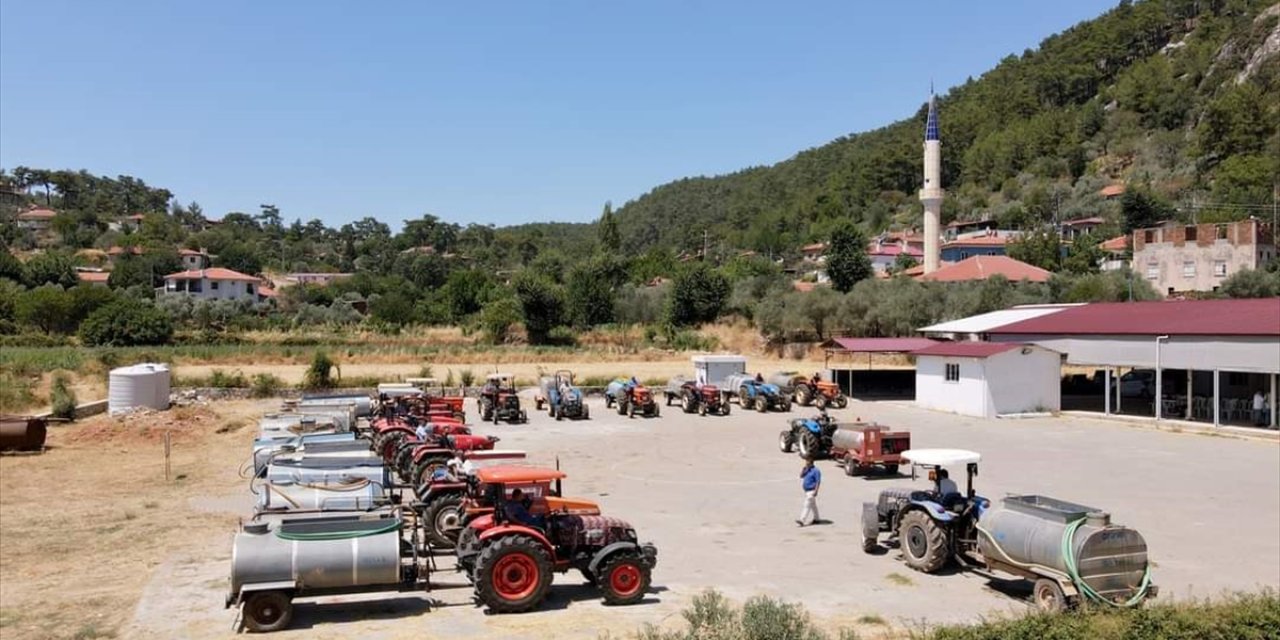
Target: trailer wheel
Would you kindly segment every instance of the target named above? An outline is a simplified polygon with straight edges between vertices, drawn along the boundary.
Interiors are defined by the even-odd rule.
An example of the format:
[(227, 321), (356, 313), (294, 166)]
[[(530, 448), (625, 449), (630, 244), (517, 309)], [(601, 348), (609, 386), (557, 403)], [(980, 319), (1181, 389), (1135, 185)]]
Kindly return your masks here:
[(787, 430), (788, 431), (781, 431), (779, 437), (779, 448), (782, 453), (792, 453), (794, 446), (794, 439), (791, 431)]
[(650, 580), (650, 569), (633, 553), (618, 554), (606, 561), (600, 569), (597, 581), (602, 591), (605, 605), (620, 605), (633, 604), (643, 598), (649, 586)]
[(847, 476), (856, 476), (859, 474), (860, 466), (855, 458), (851, 456), (844, 458), (843, 464), (844, 470)]
[(426, 536), (432, 545), (441, 549), (451, 549), (455, 547), (461, 530), (463, 513), (461, 507), (462, 497), (461, 493), (449, 493), (432, 500), (425, 509), (424, 516), (427, 525), (426, 530)]
[(946, 532), (926, 513), (917, 509), (909, 512), (902, 517), (899, 528), (900, 545), (906, 564), (913, 569), (926, 573), (934, 573), (946, 564), (948, 548)]
[(552, 565), (546, 551), (538, 541), (523, 535), (514, 535), (501, 538), (488, 545), (481, 553), (476, 564), (476, 592), (482, 602), (494, 613), (517, 613), (533, 609), (544, 599), (550, 585)]
[(1033, 589), (1033, 599), (1037, 607), (1042, 611), (1049, 613), (1062, 612), (1066, 607), (1066, 597), (1059, 583), (1055, 579), (1041, 578), (1035, 581)]
[(290, 596), (284, 591), (264, 591), (254, 593), (245, 600), (242, 606), (242, 615), (245, 627), (250, 631), (262, 633), (278, 631), (287, 627), (291, 621), (293, 610)]

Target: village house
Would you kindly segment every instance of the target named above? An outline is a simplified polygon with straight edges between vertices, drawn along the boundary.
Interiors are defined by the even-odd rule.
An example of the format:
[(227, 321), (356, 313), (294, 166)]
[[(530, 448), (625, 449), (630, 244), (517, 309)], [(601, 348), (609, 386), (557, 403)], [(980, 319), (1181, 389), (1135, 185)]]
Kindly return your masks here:
[(1216, 290), (1226, 278), (1242, 270), (1262, 268), (1278, 254), (1272, 226), (1255, 219), (1234, 222), (1185, 225), (1171, 221), (1158, 227), (1135, 230), (1132, 235), (1133, 267), (1137, 275), (1149, 281), (1156, 290), (1167, 296), (1183, 292)]

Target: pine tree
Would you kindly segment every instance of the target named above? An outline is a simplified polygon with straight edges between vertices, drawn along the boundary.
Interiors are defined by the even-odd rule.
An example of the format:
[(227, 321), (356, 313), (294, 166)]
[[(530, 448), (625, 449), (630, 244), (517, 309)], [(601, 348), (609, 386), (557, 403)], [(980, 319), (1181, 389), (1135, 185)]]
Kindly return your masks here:
[(605, 250), (611, 254), (616, 254), (620, 250), (621, 244), (621, 240), (620, 233), (617, 226), (617, 222), (612, 210), (611, 202), (606, 202), (599, 223), (599, 235), (601, 244)]

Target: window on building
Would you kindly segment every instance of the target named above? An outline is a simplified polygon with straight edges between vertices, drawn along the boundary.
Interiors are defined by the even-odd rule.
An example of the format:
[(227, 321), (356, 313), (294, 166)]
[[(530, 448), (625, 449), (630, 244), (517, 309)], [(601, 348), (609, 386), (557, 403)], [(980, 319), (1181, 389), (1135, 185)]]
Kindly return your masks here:
[(213, 280), (210, 284), (210, 289), (213, 291), (217, 291), (219, 288), (219, 282)]
[(1193, 261), (1184, 261), (1182, 270), (1184, 278), (1194, 278), (1196, 275), (1196, 263)]
[(1185, 240), (1189, 242), (1197, 240), (1197, 227), (1193, 226), (1185, 226)]
[(947, 363), (945, 366), (945, 382), (958, 382), (960, 378), (960, 365), (957, 363)]
[(246, 289), (247, 293), (252, 294), (254, 293), (254, 286), (251, 284), (246, 284)]
[(961, 251), (959, 254), (960, 259), (962, 260), (967, 258), (971, 256), (970, 255), (969, 252), (965, 251)]
[(1146, 269), (1146, 278), (1150, 280), (1154, 280), (1158, 279), (1159, 275), (1159, 267), (1157, 263), (1149, 263)]
[(1144, 242), (1149, 243), (1155, 243), (1155, 230), (1145, 230), (1144, 233)]
[(188, 292), (192, 292), (199, 293), (203, 291), (203, 282), (199, 280), (189, 280), (187, 288)]
[(1226, 261), (1214, 261), (1214, 270), (1213, 272), (1215, 277), (1225, 277), (1227, 274), (1227, 266)]
[(1216, 230), (1216, 239), (1227, 239), (1227, 225), (1217, 225)]

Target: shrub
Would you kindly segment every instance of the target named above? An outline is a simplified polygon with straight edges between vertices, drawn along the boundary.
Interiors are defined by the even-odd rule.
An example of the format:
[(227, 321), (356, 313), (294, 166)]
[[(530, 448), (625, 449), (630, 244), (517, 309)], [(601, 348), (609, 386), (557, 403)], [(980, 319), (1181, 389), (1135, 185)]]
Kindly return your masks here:
[(506, 341), (512, 328), (520, 319), (520, 305), (515, 299), (508, 297), (487, 303), (480, 315), (480, 324), (488, 341), (494, 344), (500, 344)]
[(420, 367), (418, 374), (419, 377), (428, 378), (433, 378), (433, 367), (429, 364), (425, 364)]
[(79, 335), (82, 342), (89, 346), (116, 346), (161, 345), (171, 341), (173, 334), (173, 326), (168, 316), (162, 311), (147, 303), (129, 299), (121, 299), (99, 308), (91, 313), (80, 327)]
[(45, 333), (65, 333), (75, 330), (71, 321), (72, 309), (72, 299), (60, 285), (46, 284), (22, 293), (14, 303), (14, 316), (18, 323), (36, 328)]
[(69, 386), (70, 382), (69, 376), (62, 372), (58, 372), (53, 375), (50, 397), (52, 407), (51, 412), (54, 417), (66, 419), (74, 419), (77, 402), (76, 396)]
[(304, 376), (303, 387), (309, 390), (333, 388), (333, 381), (331, 375), (334, 364), (325, 351), (316, 351), (311, 362)]
[(253, 376), (252, 380), (251, 393), (253, 397), (262, 398), (274, 396), (283, 385), (283, 381), (279, 378), (272, 374), (264, 373), (260, 373)]
[(471, 387), (475, 379), (475, 375), (471, 369), (463, 369), (460, 373), (460, 378), (461, 384), (465, 387)]
[(524, 271), (516, 277), (513, 286), (530, 344), (547, 344), (551, 329), (563, 323), (564, 309), (564, 297), (562, 289), (548, 278), (530, 271)]
[(16, 413), (35, 404), (36, 400), (34, 392), (34, 379), (30, 376), (22, 375), (0, 367), (0, 413)]
[(729, 292), (729, 281), (722, 275), (702, 262), (681, 270), (673, 280), (671, 294), (667, 299), (666, 316), (667, 323), (676, 326), (685, 326), (714, 321), (720, 314), (728, 298)]
[(209, 378), (209, 386), (215, 388), (242, 388), (248, 386), (247, 382), (243, 374), (239, 371), (228, 373), (219, 369), (215, 369), (211, 371)]

